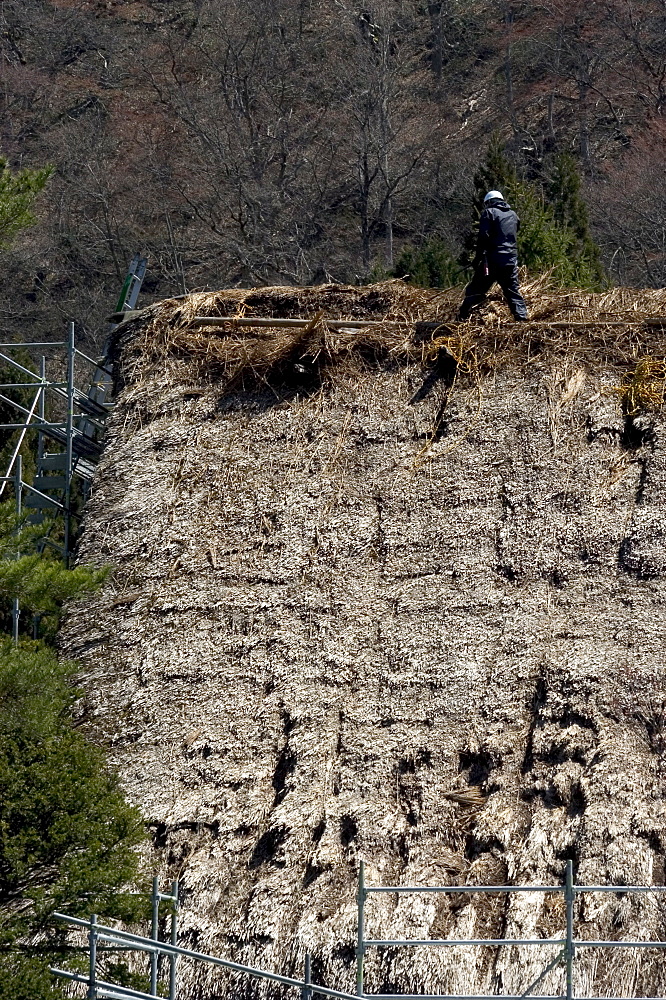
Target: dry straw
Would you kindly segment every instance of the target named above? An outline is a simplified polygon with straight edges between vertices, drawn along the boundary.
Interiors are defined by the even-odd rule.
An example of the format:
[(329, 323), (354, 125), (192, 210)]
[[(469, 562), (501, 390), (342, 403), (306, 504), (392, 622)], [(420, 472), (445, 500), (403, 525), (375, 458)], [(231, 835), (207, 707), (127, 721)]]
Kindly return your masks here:
[[(118, 329), (129, 336), (133, 350), (124, 352), (140, 366), (177, 357), (197, 366), (200, 378), (219, 384), (225, 394), (265, 384), (279, 392), (281, 385), (292, 384), (301, 376), (332, 377), (352, 364), (419, 360), (430, 366), (444, 351), (457, 361), (458, 375), (477, 379), (482, 372), (513, 361), (531, 362), (574, 355), (585, 365), (615, 369), (622, 380), (626, 411), (631, 414), (664, 403), (664, 362), (661, 358), (666, 326), (666, 290), (612, 289), (601, 294), (556, 289), (547, 275), (523, 285), (530, 312), (529, 323), (512, 323), (500, 295), (493, 295), (466, 324), (455, 321), (461, 291), (418, 289), (396, 280), (365, 286), (328, 285), (305, 288), (279, 287), (200, 293), (158, 303)], [(204, 316), (300, 318), (310, 320), (304, 328), (245, 328), (232, 324), (209, 327), (195, 319)], [(330, 329), (326, 319), (370, 320), (379, 325), (362, 330)]]
[(631, 377), (621, 389), (625, 411), (628, 416), (634, 416), (642, 411), (659, 409), (663, 405), (666, 392), (666, 360), (648, 356), (640, 359)]

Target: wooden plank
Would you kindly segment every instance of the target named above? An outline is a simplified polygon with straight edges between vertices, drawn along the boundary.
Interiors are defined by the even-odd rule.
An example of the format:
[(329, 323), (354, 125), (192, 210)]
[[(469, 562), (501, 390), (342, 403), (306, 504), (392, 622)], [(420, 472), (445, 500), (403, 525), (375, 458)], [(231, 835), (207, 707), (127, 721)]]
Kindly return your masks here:
[(66, 487), (66, 478), (61, 476), (37, 476), (34, 480), (33, 484), (34, 488), (42, 492), (46, 490), (64, 490)]
[(67, 468), (67, 458), (66, 453), (54, 453), (43, 456), (39, 464), (42, 470), (49, 471), (59, 471)]
[(107, 317), (107, 322), (119, 325), (124, 322), (132, 320), (141, 315), (146, 309), (142, 309), (140, 310), (128, 310), (120, 312), (116, 312)]
[(592, 318), (588, 320), (576, 321), (528, 321), (528, 325), (546, 328), (566, 329), (571, 328), (586, 328), (598, 326), (611, 327), (644, 326), (645, 320), (608, 320)]
[[(190, 324), (216, 327), (229, 325), (238, 327), (257, 328), (283, 328), (302, 329), (312, 322), (312, 319), (268, 317), (252, 317), (220, 316), (212, 317), (196, 316)], [(451, 326), (466, 328), (469, 322), (452, 319), (421, 321), (393, 321), (324, 319), (325, 324), (332, 329), (399, 328), (415, 326), (420, 334)], [(587, 320), (565, 321), (530, 320), (526, 323), (531, 327), (562, 329), (586, 328), (596, 326), (614, 327), (641, 326), (666, 328), (666, 317), (660, 318), (608, 320), (592, 317)]]
[(62, 503), (58, 501), (54, 498), (52, 499), (42, 495), (28, 495), (23, 500), (23, 506), (27, 508), (47, 509), (52, 507), (62, 509)]
[[(288, 318), (220, 316), (210, 317), (198, 316), (193, 319), (190, 325), (217, 326), (233, 325), (254, 328), (285, 328), (302, 329), (312, 323), (313, 318)], [(391, 321), (353, 320), (337, 320), (323, 319), (326, 325), (334, 329), (362, 329), (370, 327), (392, 327), (410, 325), (403, 322)]]

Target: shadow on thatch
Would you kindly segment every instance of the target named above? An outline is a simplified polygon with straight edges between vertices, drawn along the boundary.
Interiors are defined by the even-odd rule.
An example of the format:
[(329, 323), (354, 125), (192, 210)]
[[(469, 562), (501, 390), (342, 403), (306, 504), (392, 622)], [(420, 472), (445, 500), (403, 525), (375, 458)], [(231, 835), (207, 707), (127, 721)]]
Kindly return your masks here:
[(447, 351), (438, 351), (433, 368), (426, 376), (422, 384), (410, 400), (410, 405), (414, 405), (427, 398), (440, 381), (447, 389), (446, 396), (454, 384), (458, 369), (458, 362), (454, 356)]

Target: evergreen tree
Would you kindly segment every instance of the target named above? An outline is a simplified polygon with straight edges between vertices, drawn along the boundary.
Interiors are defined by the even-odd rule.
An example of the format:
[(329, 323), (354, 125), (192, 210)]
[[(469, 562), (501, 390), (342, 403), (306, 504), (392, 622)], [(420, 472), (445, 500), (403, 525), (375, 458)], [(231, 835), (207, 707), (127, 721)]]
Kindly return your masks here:
[(0, 247), (8, 245), (16, 234), (34, 222), (33, 205), (38, 195), (44, 188), (53, 171), (53, 167), (49, 166), (39, 169), (24, 169), (17, 172), (12, 172), (5, 158), (0, 157)]
[(409, 283), (421, 287), (447, 288), (463, 283), (465, 272), (441, 237), (434, 236), (419, 247), (410, 246), (404, 247), (397, 261), (392, 276), (400, 278), (407, 277)]
[(519, 179), (516, 169), (507, 157), (504, 146), (498, 133), (494, 133), (491, 137), (485, 162), (480, 165), (475, 174), (473, 180), (474, 191), (473, 196), (473, 214), (477, 222), (484, 207), (484, 200), (486, 193), (490, 190), (499, 190), (506, 196), (517, 188), (519, 184)]
[(474, 176), (473, 217), (471, 229), (459, 262), (468, 268), (472, 264), (477, 241), (479, 217), (483, 208), (483, 199), (488, 190), (498, 189), (519, 215), (521, 223), (518, 235), (518, 261), (534, 274), (552, 270), (554, 279), (563, 286), (599, 289), (605, 285), (606, 279), (600, 260), (600, 253), (590, 234), (587, 209), (580, 193), (581, 180), (573, 157), (564, 154), (556, 159), (552, 177), (544, 186), (521, 178), (509, 160), (498, 136), (493, 135), (485, 161)]
[[(116, 776), (107, 769), (102, 751), (73, 726), (71, 711), (77, 693), (72, 684), (74, 664), (60, 661), (50, 643), (23, 638), (16, 645), (6, 633), (0, 635), (0, 1000), (40, 1000), (63, 995), (48, 973), (49, 959), (63, 950), (62, 934), (48, 922), (53, 911), (59, 908), (82, 916), (95, 912), (127, 918), (136, 913), (137, 901), (121, 892), (137, 875), (137, 856), (134, 849), (144, 835), (140, 815), (124, 801)], [(105, 573), (81, 567), (69, 571), (46, 550), (41, 556), (29, 550), (42, 529), (21, 527), (9, 504), (0, 505), (0, 610), (7, 620), (11, 598), (19, 596), (27, 626), (32, 612), (45, 617), (48, 636), (53, 636), (63, 601), (98, 586)]]
[(567, 152), (556, 156), (548, 188), (548, 199), (552, 207), (554, 219), (560, 228), (568, 230), (576, 236), (576, 255), (581, 265), (587, 267), (592, 275), (596, 275), (597, 283), (603, 285), (606, 279), (599, 248), (593, 240), (589, 227), (589, 213), (581, 192), (581, 175), (573, 156)]
[[(49, 166), (39, 169), (25, 169), (12, 173), (5, 158), (0, 157), (0, 249), (6, 248), (19, 231), (30, 226), (35, 220), (32, 208), (37, 197), (46, 185), (53, 172), (53, 167)], [(0, 431), (0, 476), (4, 473), (20, 432)], [(2, 394), (7, 394), (23, 407), (30, 407), (34, 396), (34, 389), (5, 389)], [(31, 476), (34, 469), (34, 450), (28, 434), (20, 450), (25, 464), (27, 476)], [(5, 361), (0, 366), (0, 383), (14, 383), (22, 379), (15, 369)], [(0, 400), (0, 423), (17, 423), (17, 411), (8, 402)], [(33, 362), (29, 355), (18, 353), (13, 357), (26, 368), (32, 368)]]
[(478, 168), (473, 179), (472, 226), (465, 238), (459, 263), (465, 268), (471, 268), (474, 261), (478, 235), (479, 219), (484, 207), (484, 197), (489, 190), (500, 190), (509, 200), (520, 184), (516, 170), (506, 156), (503, 144), (498, 133), (494, 133), (491, 138), (485, 161)]

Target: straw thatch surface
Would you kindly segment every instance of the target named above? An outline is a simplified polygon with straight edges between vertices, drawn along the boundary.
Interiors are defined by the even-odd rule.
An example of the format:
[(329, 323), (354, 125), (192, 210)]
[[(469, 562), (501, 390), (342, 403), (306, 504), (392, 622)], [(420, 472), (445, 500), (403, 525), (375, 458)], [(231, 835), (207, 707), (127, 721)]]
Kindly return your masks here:
[[(457, 296), (412, 290), (398, 283), (361, 289), (271, 289), (203, 295), (159, 304), (118, 330), (116, 346), (119, 397), (85, 527), (80, 556), (117, 567), (106, 591), (71, 610), (62, 645), (82, 662), (84, 723), (108, 746), (127, 790), (152, 824), (158, 871), (184, 885), (184, 941), (271, 970), (300, 972), (304, 951), (313, 952), (315, 979), (350, 990), (354, 984), (355, 880), (361, 856), (371, 883), (560, 882), (566, 858), (574, 857), (578, 882), (664, 883), (666, 696), (664, 689), (666, 434), (662, 412), (664, 333), (607, 322), (666, 314), (666, 293), (616, 290), (603, 296), (559, 295), (534, 285), (527, 291), (533, 317), (589, 321), (588, 328), (508, 324), (504, 305), (492, 300), (464, 331), (452, 322)], [(565, 922), (561, 897), (472, 898), (375, 897), (368, 907), (368, 933), (376, 937), (561, 936)], [(367, 959), (367, 990), (521, 993), (547, 962), (544, 953), (478, 949), (384, 952)], [(660, 995), (666, 986), (663, 961), (653, 952), (580, 953), (576, 986), (579, 995)], [(661, 937), (666, 933), (664, 903), (654, 899), (591, 895), (577, 911), (582, 936)], [(305, 333), (200, 330), (188, 325), (193, 316), (240, 314), (316, 317)], [(183, 1000), (246, 994), (244, 986), (184, 967)], [(351, 335), (326, 330), (324, 317), (405, 319), (407, 326)], [(438, 350), (413, 335), (415, 321), (439, 319)], [(542, 983), (543, 993), (562, 991), (561, 971)]]

